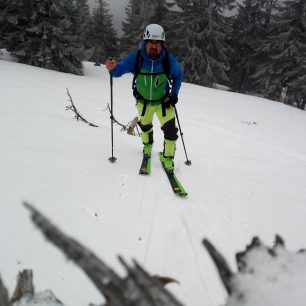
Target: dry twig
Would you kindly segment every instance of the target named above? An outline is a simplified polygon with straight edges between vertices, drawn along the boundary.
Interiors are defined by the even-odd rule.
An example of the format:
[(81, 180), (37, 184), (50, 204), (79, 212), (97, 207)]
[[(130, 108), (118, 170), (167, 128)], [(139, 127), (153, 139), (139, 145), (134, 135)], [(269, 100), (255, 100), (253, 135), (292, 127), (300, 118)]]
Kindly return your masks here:
[[(136, 117), (131, 121), (127, 124), (125, 125), (117, 121), (115, 117), (114, 116), (109, 118), (112, 119), (114, 123), (116, 123), (123, 128), (121, 128), (121, 131), (127, 131), (127, 134), (135, 136), (136, 135), (140, 135), (137, 125), (138, 123), (138, 117)], [(110, 106), (111, 105), (107, 104), (107, 108), (104, 111), (108, 109), (111, 115), (111, 111)], [(137, 132), (135, 132), (135, 127), (136, 129)]]
[(71, 104), (70, 106), (66, 106), (66, 110), (72, 110), (75, 114), (75, 118), (78, 122), (80, 120), (86, 123), (91, 126), (95, 127), (99, 127), (98, 125), (88, 122), (78, 111), (76, 107), (73, 102), (72, 98), (69, 91), (67, 87), (66, 86), (67, 94), (68, 96)]

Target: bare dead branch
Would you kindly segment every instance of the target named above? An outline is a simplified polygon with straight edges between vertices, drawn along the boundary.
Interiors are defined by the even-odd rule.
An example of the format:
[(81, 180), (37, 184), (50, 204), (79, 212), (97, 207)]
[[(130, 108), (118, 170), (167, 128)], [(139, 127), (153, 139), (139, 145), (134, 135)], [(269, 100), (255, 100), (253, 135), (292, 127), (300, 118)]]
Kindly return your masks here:
[(93, 282), (97, 288), (105, 297), (107, 301), (107, 306), (126, 306), (130, 305), (137, 306), (183, 306), (165, 289), (161, 283), (152, 277), (134, 261), (134, 267), (128, 266), (121, 257), (119, 259), (126, 269), (128, 273), (127, 277), (122, 279), (100, 259), (87, 249), (75, 240), (67, 236), (49, 222), (49, 220), (39, 213), (34, 207), (27, 203), (24, 203), (25, 207), (30, 211), (32, 220), (36, 226), (40, 229), (46, 238), (64, 252), (68, 258), (73, 260), (87, 275)]
[(111, 269), (107, 267), (105, 263), (98, 258), (90, 251), (84, 247), (75, 240), (65, 235), (29, 204), (24, 203), (25, 207), (31, 212), (31, 218), (34, 223), (42, 232), (47, 239), (64, 252), (67, 257), (75, 262), (87, 275), (92, 281), (100, 292), (109, 300), (112, 300), (113, 305), (123, 305), (124, 300), (120, 289), (122, 286), (122, 281)]
[(91, 126), (95, 127), (99, 127), (98, 125), (88, 122), (78, 111), (74, 103), (69, 91), (67, 87), (66, 88), (68, 97), (71, 104), (70, 106), (66, 106), (66, 110), (72, 110), (75, 114), (75, 118), (78, 122), (80, 120), (86, 123)]
[(166, 290), (161, 282), (157, 281), (156, 278), (151, 277), (134, 259), (134, 267), (129, 266), (124, 260), (123, 258), (119, 256), (119, 260), (128, 272), (128, 275), (126, 279), (130, 285), (126, 287), (129, 289), (135, 287), (131, 293), (133, 295), (136, 291), (139, 295), (138, 300), (141, 301), (151, 302), (152, 303), (147, 305), (165, 306), (184, 306), (179, 302), (177, 301), (173, 295)]
[(159, 282), (164, 286), (166, 286), (166, 285), (171, 283), (175, 283), (179, 285), (180, 285), (179, 281), (173, 278), (165, 276), (155, 275), (153, 276), (152, 277), (152, 278)]
[[(119, 124), (117, 125), (121, 126), (121, 131), (127, 131), (127, 134), (135, 136), (136, 134), (135, 129), (136, 127), (138, 137), (140, 134), (138, 130), (137, 123), (138, 125), (138, 117), (136, 117), (131, 121), (127, 124), (125, 125), (116, 120), (116, 119), (114, 116), (109, 118), (112, 119), (114, 123)], [(111, 113), (111, 109), (109, 104), (107, 104), (107, 106), (105, 110), (109, 110), (110, 115)]]
[(0, 305), (3, 306), (10, 306), (8, 292), (6, 288), (2, 282), (1, 277), (0, 278)]
[(17, 277), (17, 283), (15, 289), (15, 290), (10, 301), (11, 303), (12, 304), (20, 300), (25, 297), (32, 299), (34, 295), (33, 275), (32, 270), (24, 270), (20, 272), (19, 273)]
[(138, 124), (139, 118), (136, 116), (132, 121), (128, 123), (127, 132), (130, 135), (136, 135), (135, 130), (136, 127), (137, 135), (140, 136), (140, 134), (138, 128)]
[(233, 273), (229, 267), (229, 266), (224, 257), (217, 250), (209, 240), (205, 239), (202, 242), (205, 247), (213, 260), (217, 268), (222, 282), (225, 288), (230, 295), (232, 291), (231, 284), (231, 280), (233, 276)]

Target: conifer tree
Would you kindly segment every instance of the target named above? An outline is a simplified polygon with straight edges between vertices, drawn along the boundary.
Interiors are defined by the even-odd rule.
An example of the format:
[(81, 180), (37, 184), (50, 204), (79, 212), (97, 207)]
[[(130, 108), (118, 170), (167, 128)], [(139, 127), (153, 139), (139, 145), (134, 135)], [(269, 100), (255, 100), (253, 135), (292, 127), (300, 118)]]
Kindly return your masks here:
[(24, 51), (15, 53), (18, 55), (21, 62), (44, 68), (76, 74), (83, 74), (83, 69), (82, 62), (84, 59), (84, 52), (78, 44), (77, 39), (72, 26), (66, 10), (68, 9), (70, 4), (64, 0), (35, 0), (34, 2), (31, 27), (26, 29), (27, 35), (27, 40), (24, 45)]
[(157, 0), (153, 1), (149, 0), (144, 0), (143, 3), (144, 24), (146, 27), (148, 24), (155, 23), (162, 25), (164, 24), (166, 18), (167, 12), (167, 8), (166, 1), (164, 0)]
[(22, 49), (22, 45), (26, 39), (26, 28), (30, 26), (33, 7), (33, 0), (0, 0), (0, 43), (2, 46), (10, 51), (18, 51)]
[(118, 43), (117, 34), (113, 26), (113, 17), (110, 13), (109, 4), (102, 0), (97, 0), (98, 6), (94, 8), (92, 20), (91, 37), (91, 43), (94, 48), (92, 59), (98, 65), (106, 60), (107, 57), (111, 56), (115, 57), (118, 53)]
[(6, 19), (4, 15), (4, 12), (6, 8), (6, 0), (0, 0), (0, 49), (5, 47), (5, 39), (4, 34), (5, 36)]
[(225, 40), (224, 20), (220, 15), (223, 9), (222, 5), (228, 6), (231, 1), (197, 0), (193, 0), (187, 1), (180, 0), (175, 2), (182, 11), (175, 13), (176, 23), (169, 32), (172, 39), (176, 37), (172, 42), (175, 49), (178, 53), (183, 65), (185, 74), (185, 81), (192, 83), (212, 87), (217, 83), (227, 83), (228, 79), (227, 74), (229, 67), (227, 54), (231, 51)]
[(230, 84), (232, 90), (246, 93), (254, 90), (254, 81), (252, 77), (256, 69), (261, 62), (261, 55), (258, 51), (259, 46), (264, 47), (262, 42), (267, 36), (271, 18), (271, 12), (275, 2), (275, 0), (244, 0), (242, 4), (238, 4), (238, 13), (234, 20), (230, 41), (231, 46), (234, 51), (231, 59)]
[(80, 38), (80, 42), (82, 46), (86, 49), (88, 49), (91, 47), (89, 41), (90, 43), (90, 33), (91, 17), (89, 5), (87, 0), (76, 0), (75, 2), (76, 14), (75, 23), (76, 31), (78, 35)]
[(273, 24), (267, 38), (264, 42), (265, 46), (262, 52), (265, 56), (263, 63), (259, 65), (255, 72), (254, 77), (257, 87), (256, 92), (265, 97), (272, 99), (278, 100), (282, 87), (289, 85), (287, 93), (292, 96), (302, 95), (306, 86), (302, 86), (303, 79), (306, 73), (306, 67), (305, 63), (306, 53), (306, 24), (305, 20), (306, 12), (306, 4), (304, 0), (290, 0), (283, 3), (279, 8), (279, 15)]
[(125, 21), (122, 24), (123, 35), (120, 41), (120, 48), (122, 55), (125, 55), (131, 51), (138, 48), (140, 44), (142, 38), (144, 23), (143, 16), (142, 5), (141, 1), (135, 0), (129, 0), (129, 1), (125, 9), (126, 17)]

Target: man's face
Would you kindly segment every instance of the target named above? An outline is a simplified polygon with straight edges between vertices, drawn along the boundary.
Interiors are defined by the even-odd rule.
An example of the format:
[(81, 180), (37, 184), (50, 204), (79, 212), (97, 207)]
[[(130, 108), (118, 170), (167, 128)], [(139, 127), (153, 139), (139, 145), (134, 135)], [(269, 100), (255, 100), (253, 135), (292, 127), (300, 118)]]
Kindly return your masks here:
[(148, 55), (150, 59), (154, 60), (157, 59), (157, 58), (160, 53), (162, 49), (162, 45), (161, 41), (149, 40), (147, 40), (146, 45), (146, 50)]

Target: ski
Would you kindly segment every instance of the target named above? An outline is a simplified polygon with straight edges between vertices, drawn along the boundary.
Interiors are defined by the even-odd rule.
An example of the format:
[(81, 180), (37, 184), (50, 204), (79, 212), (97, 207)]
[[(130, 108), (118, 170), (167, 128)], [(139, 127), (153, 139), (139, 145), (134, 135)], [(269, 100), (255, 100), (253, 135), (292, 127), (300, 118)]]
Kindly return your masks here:
[(187, 196), (188, 194), (183, 187), (174, 173), (175, 172), (170, 172), (165, 169), (163, 161), (164, 161), (164, 157), (162, 152), (159, 152), (158, 154), (162, 165), (168, 178), (173, 191), (176, 195), (183, 197)]
[(151, 171), (151, 154), (143, 154), (143, 158), (139, 172), (139, 174), (145, 175), (149, 175)]

